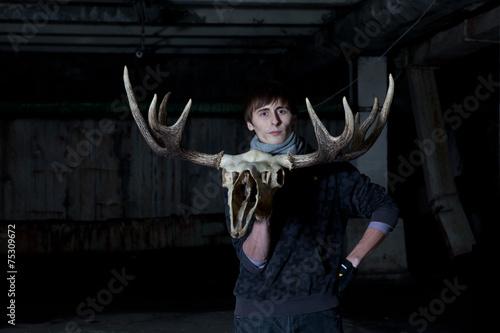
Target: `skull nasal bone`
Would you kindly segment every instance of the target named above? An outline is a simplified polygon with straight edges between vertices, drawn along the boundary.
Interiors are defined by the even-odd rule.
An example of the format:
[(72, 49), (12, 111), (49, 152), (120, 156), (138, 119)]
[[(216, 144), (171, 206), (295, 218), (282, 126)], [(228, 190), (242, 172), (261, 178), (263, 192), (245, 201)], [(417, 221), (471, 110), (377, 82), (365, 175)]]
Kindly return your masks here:
[(281, 168), (277, 171), (277, 176), (276, 181), (279, 186), (283, 186), (284, 182), (285, 171)]

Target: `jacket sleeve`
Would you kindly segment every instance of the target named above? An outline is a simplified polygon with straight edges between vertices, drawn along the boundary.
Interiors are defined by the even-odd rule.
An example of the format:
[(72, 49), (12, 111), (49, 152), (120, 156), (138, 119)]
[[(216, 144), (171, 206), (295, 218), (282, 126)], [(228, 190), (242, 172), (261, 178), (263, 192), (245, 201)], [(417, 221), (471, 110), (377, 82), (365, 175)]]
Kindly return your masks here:
[(372, 183), (368, 177), (362, 174), (353, 166), (347, 162), (338, 176), (337, 181), (341, 195), (343, 196), (341, 200), (343, 208), (352, 214), (359, 215), (370, 219), (370, 222), (377, 222), (386, 224), (393, 228), (396, 226), (399, 215), (399, 210), (393, 199), (390, 197), (385, 188), (377, 184)]

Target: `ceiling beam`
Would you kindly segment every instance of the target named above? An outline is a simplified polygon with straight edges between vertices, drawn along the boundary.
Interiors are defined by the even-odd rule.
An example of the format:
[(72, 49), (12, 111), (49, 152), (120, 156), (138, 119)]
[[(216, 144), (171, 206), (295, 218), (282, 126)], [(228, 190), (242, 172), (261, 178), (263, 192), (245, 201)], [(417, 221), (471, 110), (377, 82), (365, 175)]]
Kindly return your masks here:
[[(278, 36), (284, 37), (299, 36), (308, 36), (317, 31), (319, 29), (314, 26), (301, 27), (289, 26), (271, 26), (259, 24), (248, 26), (244, 26), (236, 25), (232, 26), (210, 25), (187, 25), (155, 26), (149, 25), (145, 27), (145, 31), (146, 35), (166, 38), (175, 37), (193, 37), (191, 36), (218, 37), (224, 36), (233, 37)], [(2, 39), (9, 34), (16, 34), (29, 38), (35, 38), (42, 35), (57, 37), (67, 35), (97, 36), (101, 35), (132, 36), (141, 36), (141, 25), (93, 24), (89, 25), (85, 24), (59, 24), (55, 23), (42, 26), (30, 31), (25, 23), (20, 22), (18, 23), (5, 23), (0, 26), (0, 35)]]
[[(148, 0), (147, 3), (153, 6), (169, 6), (173, 5), (182, 6), (196, 6), (213, 7), (219, 5), (223, 5), (237, 7), (245, 7), (249, 6), (253, 7), (258, 6), (264, 7), (277, 6), (281, 7), (298, 6), (309, 7), (311, 6), (329, 8), (334, 7), (343, 7), (356, 5), (364, 0), (283, 0), (279, 1), (273, 0), (216, 0), (212, 1), (202, 0)], [(64, 5), (121, 5), (129, 3), (131, 4), (132, 0), (128, 1), (124, 0), (74, 0)], [(23, 0), (23, 4), (36, 4), (40, 2), (40, 0)], [(19, 0), (12, 0), (10, 1), (3, 1), (3, 3), (19, 4)], [(136, 2), (140, 2), (144, 0), (136, 0)]]
[[(471, 15), (471, 13), (483, 7), (490, 6), (495, 1), (461, 0), (427, 0), (423, 1), (403, 0), (366, 0), (357, 5), (353, 11), (333, 21), (330, 27), (317, 31), (315, 38), (309, 39), (309, 44), (293, 53), (288, 54), (289, 62), (288, 68), (298, 74), (309, 71), (335, 61), (345, 61), (345, 65), (355, 60), (361, 55), (380, 56), (395, 48), (400, 49), (425, 36), (443, 26), (450, 26), (450, 23)], [(316, 50), (312, 55), (310, 50)]]
[[(270, 7), (263, 10), (255, 7), (241, 6), (166, 6), (156, 7), (148, 6), (146, 10), (147, 23), (159, 25), (192, 24), (234, 24), (243, 25), (248, 24), (295, 25), (311, 25), (324, 24), (333, 18), (333, 10), (326, 8), (306, 6), (302, 7)], [(55, 5), (42, 8), (37, 4), (24, 4), (0, 3), (1, 22), (32, 21), (42, 21), (49, 24), (56, 23), (98, 24), (107, 23), (116, 23), (120, 24), (137, 23), (144, 19), (143, 14), (145, 10), (141, 7), (135, 7), (130, 3), (123, 3), (119, 6), (113, 5), (77, 5), (71, 2), (60, 6)]]
[(461, 57), (474, 53), (484, 48), (495, 44), (499, 45), (500, 27), (500, 6), (487, 12), (468, 19), (451, 28), (436, 34), (430, 38), (409, 49), (412, 56), (410, 63), (414, 65), (435, 65), (454, 58)]
[[(362, 1), (362, 0), (290, 0), (283, 1), (267, 0), (233, 0), (219, 1), (208, 1), (210, 4), (210, 6), (215, 6), (221, 4), (231, 5), (235, 7), (242, 6), (279, 6), (283, 7), (292, 5), (297, 6), (301, 6), (305, 7), (312, 6), (331, 7), (336, 6), (351, 6), (356, 4)], [(178, 5), (207, 5), (207, 1), (199, 0), (171, 0), (167, 3)], [(156, 3), (159, 2), (161, 3), (163, 1), (156, 1)]]
[[(260, 48), (254, 47), (249, 47), (245, 49), (241, 48), (235, 48), (220, 46), (216, 47), (190, 46), (179, 47), (159, 46), (154, 49), (154, 54), (168, 54), (181, 56), (194, 55), (202, 55), (206, 56), (215, 55), (243, 55), (247, 56), (274, 55), (284, 55), (288, 50), (288, 48), (282, 47), (265, 47)], [(103, 54), (134, 54), (138, 50), (137, 45), (124, 45), (120, 46), (114, 45), (77, 45), (71, 44), (61, 45), (53, 44), (49, 45), (31, 44), (22, 47), (22, 52), (49, 53), (80, 53)], [(1, 43), (0, 48), (0, 52), (12, 52), (12, 47)]]

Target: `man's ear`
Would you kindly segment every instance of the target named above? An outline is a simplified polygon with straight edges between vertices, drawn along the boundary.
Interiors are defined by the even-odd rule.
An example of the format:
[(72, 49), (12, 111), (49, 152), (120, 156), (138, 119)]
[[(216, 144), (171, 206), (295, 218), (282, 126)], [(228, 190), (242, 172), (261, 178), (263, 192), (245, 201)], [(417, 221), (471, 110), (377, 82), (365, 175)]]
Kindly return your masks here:
[(254, 129), (254, 127), (252, 123), (247, 121), (246, 124), (247, 122), (247, 128), (251, 131), (255, 130)]

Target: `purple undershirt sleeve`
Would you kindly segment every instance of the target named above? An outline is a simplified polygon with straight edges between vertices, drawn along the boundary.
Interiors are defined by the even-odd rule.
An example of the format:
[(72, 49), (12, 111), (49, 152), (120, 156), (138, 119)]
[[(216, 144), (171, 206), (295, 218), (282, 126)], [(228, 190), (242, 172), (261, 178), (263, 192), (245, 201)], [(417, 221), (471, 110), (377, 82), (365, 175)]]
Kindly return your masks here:
[(250, 262), (258, 268), (261, 269), (263, 269), (267, 262), (267, 260), (262, 261), (258, 261), (251, 258), (246, 254), (244, 250), (243, 251), (243, 252), (247, 258), (248, 258)]
[(390, 225), (386, 223), (374, 221), (371, 221), (369, 225), (368, 224), (368, 228), (371, 228), (376, 229), (384, 233), (387, 238), (388, 236), (388, 235), (394, 228)]

